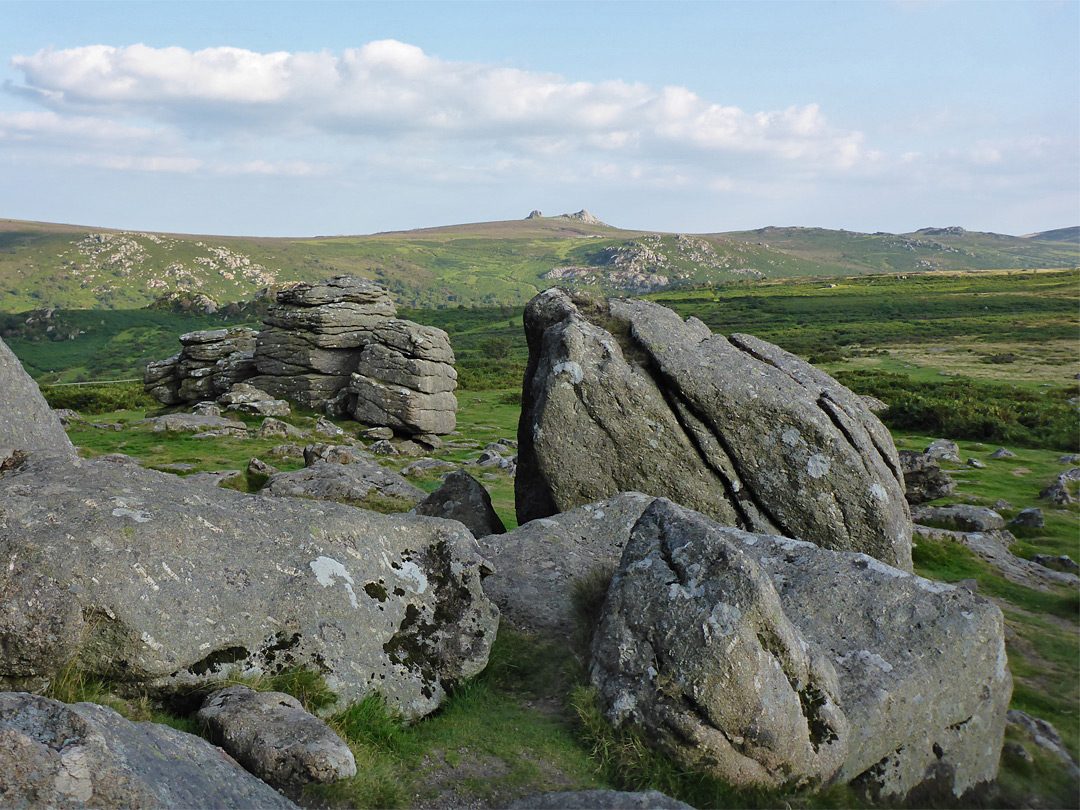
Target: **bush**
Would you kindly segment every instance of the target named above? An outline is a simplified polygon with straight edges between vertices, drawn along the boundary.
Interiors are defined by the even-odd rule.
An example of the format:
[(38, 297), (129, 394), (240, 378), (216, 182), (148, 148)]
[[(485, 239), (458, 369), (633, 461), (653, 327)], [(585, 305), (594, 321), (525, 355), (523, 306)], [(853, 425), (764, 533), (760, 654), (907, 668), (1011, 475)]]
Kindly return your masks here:
[(77, 411), (83, 414), (100, 414), (123, 410), (147, 410), (157, 407), (161, 404), (144, 392), (142, 384), (138, 382), (95, 385), (67, 385), (43, 386), (41, 390), (48, 404), (54, 409), (65, 408)]

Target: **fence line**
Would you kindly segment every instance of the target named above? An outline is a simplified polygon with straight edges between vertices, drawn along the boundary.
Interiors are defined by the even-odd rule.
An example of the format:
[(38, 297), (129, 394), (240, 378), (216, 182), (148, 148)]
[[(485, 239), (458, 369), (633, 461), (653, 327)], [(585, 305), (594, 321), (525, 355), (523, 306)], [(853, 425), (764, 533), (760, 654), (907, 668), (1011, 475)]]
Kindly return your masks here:
[(78, 385), (99, 385), (115, 383), (137, 382), (141, 382), (142, 378), (132, 378), (128, 379), (109, 380), (97, 381), (78, 382), (62, 383), (43, 383), (40, 387), (80, 386)]

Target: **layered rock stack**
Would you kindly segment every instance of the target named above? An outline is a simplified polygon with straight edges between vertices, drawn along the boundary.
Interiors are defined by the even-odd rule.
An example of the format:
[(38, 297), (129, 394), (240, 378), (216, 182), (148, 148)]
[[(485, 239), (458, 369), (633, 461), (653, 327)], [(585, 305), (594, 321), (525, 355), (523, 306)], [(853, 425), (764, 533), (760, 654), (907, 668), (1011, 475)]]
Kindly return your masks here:
[(144, 374), (144, 389), (165, 405), (211, 400), (228, 391), (234, 383), (243, 381), (255, 373), (254, 353), (256, 345), (256, 331), (246, 327), (189, 332), (179, 337), (183, 348), (178, 354), (165, 360), (149, 363)]
[(385, 288), (359, 277), (340, 276), (315, 284), (303, 284), (280, 292), (258, 335), (250, 329), (214, 330), (183, 335), (184, 348), (178, 356), (146, 366), (145, 389), (165, 405), (214, 399), (243, 381), (275, 398), (338, 416), (351, 415), (360, 421), (409, 434), (446, 434), (455, 428), (457, 403), (453, 393), (457, 383), (453, 351), (445, 331), (396, 318), (396, 308)]
[(376, 326), (396, 316), (396, 308), (386, 289), (359, 277), (341, 276), (315, 284), (304, 284), (278, 293), (276, 305), (271, 308), (258, 335), (255, 359), (258, 375), (247, 382), (276, 397), (320, 411), (348, 384), (351, 373), (355, 371), (361, 351), (372, 341)]

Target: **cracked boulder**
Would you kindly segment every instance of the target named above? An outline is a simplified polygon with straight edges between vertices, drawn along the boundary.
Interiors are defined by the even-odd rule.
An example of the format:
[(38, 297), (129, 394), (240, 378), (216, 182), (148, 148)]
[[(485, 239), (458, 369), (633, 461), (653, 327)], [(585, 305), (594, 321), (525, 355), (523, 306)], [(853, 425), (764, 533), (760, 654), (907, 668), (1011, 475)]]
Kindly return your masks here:
[(900, 464), (890, 434), (859, 397), (821, 371), (773, 345), (748, 335), (716, 336), (697, 318), (685, 320), (659, 304), (636, 300), (585, 301), (555, 287), (535, 297), (524, 312), (530, 354), (523, 387), (516, 494), (518, 521), (524, 523), (629, 490), (671, 499), (735, 528), (799, 538), (829, 549), (858, 551), (911, 571), (911, 527)]
[(0, 806), (8, 808), (146, 808), (265, 808), (269, 810), (297, 809), (297, 805), (242, 768), (232, 757), (202, 738), (164, 725), (146, 722), (132, 723), (110, 708), (90, 703), (66, 704), (30, 693), (0, 693), (0, 750), (4, 751), (0, 779)]
[(704, 770), (739, 784), (773, 785), (846, 781), (872, 801), (953, 801), (996, 776), (1011, 692), (1001, 613), (995, 606), (966, 591), (911, 575), (864, 554), (828, 551), (806, 542), (731, 529), (662, 498), (651, 502), (632, 531), (610, 591), (592, 647), (591, 677), (610, 721), (633, 724), (687, 767)]
[(498, 622), (498, 609), (482, 594), (480, 559), (472, 536), (457, 523), (410, 515), (382, 515), (335, 503), (255, 496), (195, 485), (173, 475), (140, 468), (117, 457), (61, 462), (33, 455), (0, 481), (0, 689), (45, 682), (72, 660), (85, 674), (130, 683), (162, 696), (213, 685), (236, 673), (268, 673), (299, 665), (320, 673), (345, 704), (379, 691), (402, 716), (416, 718), (435, 710), (451, 686), (483, 669)]
[(55, 412), (50, 408), (33, 379), (26, 373), (18, 359), (0, 339), (0, 471), (16, 453), (38, 452), (50, 453), (73, 459), (77, 453)]

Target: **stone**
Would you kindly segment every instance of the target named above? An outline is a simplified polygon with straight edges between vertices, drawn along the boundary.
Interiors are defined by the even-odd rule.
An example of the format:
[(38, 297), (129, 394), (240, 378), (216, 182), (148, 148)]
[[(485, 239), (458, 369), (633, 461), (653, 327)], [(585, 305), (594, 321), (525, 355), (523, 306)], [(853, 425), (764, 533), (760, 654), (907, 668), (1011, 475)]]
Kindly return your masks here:
[(641, 299), (591, 302), (554, 287), (533, 298), (523, 316), (530, 353), (523, 388), (515, 494), (518, 521), (524, 523), (631, 489), (665, 497), (708, 514), (726, 525), (799, 537), (829, 548), (862, 551), (910, 571), (910, 523), (899, 463), (890, 434), (859, 398), (823, 372), (775, 346), (747, 335), (716, 336), (698, 319), (682, 320), (674, 311)]
[(234, 383), (227, 392), (218, 397), (217, 403), (226, 407), (267, 401), (274, 399), (271, 395), (247, 383)]
[(515, 630), (541, 634), (560, 639), (570, 639), (575, 629), (573, 594), (576, 588), (593, 576), (610, 577), (618, 564), (631, 529), (653, 498), (638, 493), (621, 493), (608, 499), (549, 517), (537, 519), (504, 534), (478, 537), (479, 552), (494, 570), (483, 582), (484, 591), (499, 606), (504, 621)]
[(949, 461), (957, 464), (961, 463), (959, 448), (955, 442), (945, 439), (936, 439), (928, 445), (924, 452), (933, 459)]
[(490, 496), (485, 488), (471, 476), (461, 470), (449, 474), (444, 480), (443, 484), (413, 508), (409, 513), (454, 520), (464, 524), (475, 537), (506, 533), (505, 525), (493, 508)]
[(207, 697), (194, 718), (206, 728), (210, 740), (220, 746), (250, 772), (278, 790), (295, 794), (306, 785), (332, 782), (353, 777), (358, 772), (355, 759), (347, 744), (322, 720), (307, 712), (296, 698), (280, 692), (258, 692), (244, 685), (237, 685), (215, 692)]
[(401, 470), (401, 474), (406, 477), (418, 477), (427, 475), (432, 472), (454, 470), (457, 468), (457, 464), (439, 459), (426, 458), (422, 458), (408, 464), (408, 465)]
[(966, 465), (973, 468), (980, 469), (986, 468), (987, 465), (982, 461), (974, 457), (969, 457), (966, 463)]
[(1080, 564), (1074, 561), (1067, 555), (1060, 555), (1056, 556), (1041, 554), (1037, 554), (1032, 557), (1032, 561), (1046, 568), (1056, 571), (1073, 574), (1080, 574)]
[(242, 422), (218, 416), (189, 413), (173, 413), (160, 416), (147, 418), (134, 422), (133, 426), (137, 429), (146, 429), (158, 432), (188, 432), (197, 433), (216, 432), (222, 435), (229, 435), (246, 439), (248, 432), (246, 425)]
[(190, 485), (214, 488), (219, 488), (224, 484), (238, 478), (243, 474), (238, 470), (219, 470), (217, 471), (207, 471), (196, 473), (185, 478)]
[[(839, 701), (847, 727), (847, 749), (838, 776), (872, 801), (901, 801), (918, 790), (940, 789), (952, 800), (996, 775), (1012, 685), (1005, 654), (1003, 618), (995, 606), (966, 591), (917, 577), (862, 554), (824, 550), (806, 542), (731, 529), (660, 498), (651, 503), (634, 528), (614, 580), (593, 649), (592, 680), (601, 684), (610, 679), (623, 688), (600, 687), (610, 717), (616, 720), (651, 711), (676, 713), (698, 701), (719, 699), (704, 688), (720, 669), (732, 673), (722, 693), (741, 687), (734, 704), (768, 702), (768, 723), (776, 725), (777, 698), (764, 685), (771, 684), (779, 693), (815, 682), (802, 669), (784, 681), (765, 675), (758, 686), (750, 675), (761, 666), (751, 658), (747, 669), (733, 670), (732, 663), (756, 638), (737, 635), (746, 622), (771, 623), (775, 628), (761, 654), (775, 659), (773, 673), (798, 662), (798, 650), (820, 661), (818, 674), (834, 669)], [(690, 647), (711, 644), (718, 657), (702, 668), (672, 667), (665, 653), (674, 647), (682, 657)], [(755, 752), (771, 740), (760, 724), (752, 735), (729, 742), (708, 734), (709, 741), (738, 746), (739, 752)], [(722, 717), (709, 701), (680, 728), (694, 727), (704, 717)], [(677, 615), (687, 615), (698, 602), (701, 620), (688, 623), (685, 632), (674, 630)], [(801, 746), (808, 728), (822, 730), (822, 724), (808, 724), (780, 744)], [(650, 683), (664, 709), (645, 708), (643, 696)], [(830, 705), (812, 697), (804, 706), (809, 712)], [(778, 616), (785, 616), (802, 636), (792, 636)], [(746, 557), (766, 575), (763, 583)], [(739, 716), (729, 707), (723, 717)], [(732, 585), (714, 589), (718, 580)], [(780, 716), (797, 719), (792, 710)]]
[(370, 452), (376, 455), (389, 456), (394, 456), (398, 455), (398, 448), (388, 440), (380, 440), (373, 443), (369, 448)]
[(255, 438), (262, 439), (280, 438), (285, 439), (304, 439), (308, 438), (308, 434), (304, 431), (278, 419), (273, 417), (268, 417), (263, 420)]
[(880, 399), (869, 395), (861, 395), (861, 399), (869, 410), (875, 414), (884, 412), (889, 409), (889, 405)]
[(278, 293), (277, 298), (279, 302), (295, 306), (312, 307), (330, 304), (351, 303), (360, 304), (370, 308), (364, 311), (391, 318), (396, 315), (396, 309), (392, 299), (386, 290), (374, 282), (355, 276), (337, 276), (321, 282), (310, 284), (299, 284)]
[(1070, 493), (1067, 484), (1080, 479), (1080, 468), (1071, 468), (1057, 476), (1054, 482), (1047, 487), (1040, 491), (1039, 497), (1048, 499), (1060, 506), (1069, 505), (1074, 499)]
[(433, 434), (426, 434), (418, 434), (412, 437), (414, 441), (418, 442), (431, 450), (438, 450), (442, 448), (443, 444), (443, 440), (439, 437)]
[[(558, 791), (526, 797), (516, 800), (509, 805), (508, 810), (694, 810), (691, 806), (654, 790), (638, 792), (594, 789), (579, 791)], [(538, 217), (540, 212), (534, 212)]]
[(1001, 515), (989, 508), (965, 504), (955, 504), (944, 506), (920, 506), (912, 509), (912, 518), (916, 523), (942, 527), (958, 531), (971, 532), (985, 532), (1005, 528), (1005, 522)]
[(775, 587), (759, 564), (703, 521), (685, 518), (671, 502), (659, 498), (646, 509), (632, 531), (610, 587), (590, 652), (590, 679), (608, 719), (615, 727), (635, 726), (687, 771), (704, 773), (738, 787), (810, 787), (831, 783), (845, 762), (849, 743), (849, 725), (838, 705), (840, 687), (833, 664), (808, 641), (785, 614)]
[(344, 430), (331, 422), (323, 416), (318, 416), (314, 430), (315, 434), (321, 436), (329, 438), (337, 438), (344, 437), (346, 434)]
[(358, 421), (370, 424), (383, 425), (409, 433), (448, 434), (456, 427), (457, 400), (453, 392), (424, 393), (402, 386), (387, 385), (375, 379), (354, 374), (349, 384), (349, 390), (356, 398), (352, 411), (353, 417)]
[(304, 448), (294, 444), (284, 444), (272, 447), (267, 452), (268, 455), (284, 458), (295, 457), (304, 457)]
[(127, 721), (111, 708), (90, 703), (65, 704), (39, 695), (0, 692), (0, 748), (4, 753), (4, 767), (0, 769), (0, 803), (5, 807), (94, 808), (124, 810), (128, 808), (184, 808), (207, 807), (238, 810), (255, 807), (271, 810), (296, 810), (297, 805), (242, 768), (233, 758), (202, 738), (163, 725)]
[(309, 467), (320, 461), (328, 461), (340, 464), (350, 464), (360, 459), (372, 457), (361, 449), (347, 445), (338, 445), (323, 443), (316, 443), (303, 447), (302, 454), (305, 462), (305, 466)]
[(1044, 526), (1044, 517), (1041, 509), (1037, 507), (1031, 507), (1021, 510), (1009, 523), (1010, 526), (1026, 528), (1040, 528)]
[(362, 506), (366, 499), (374, 493), (406, 502), (403, 511), (426, 498), (426, 493), (406, 481), (402, 476), (367, 459), (357, 458), (352, 463), (344, 464), (326, 460), (317, 460), (304, 469), (277, 473), (271, 476), (260, 491), (260, 495), (283, 497), (298, 497), (334, 501)]
[(915, 451), (899, 450), (899, 455), (905, 486), (905, 497), (909, 504), (915, 505), (946, 497), (954, 491), (956, 486), (955, 481), (948, 474), (941, 470), (939, 461), (927, 454)]
[(254, 402), (241, 403), (228, 406), (228, 410), (255, 416), (274, 417), (285, 418), (291, 415), (291, 408), (288, 402), (282, 399), (267, 399)]
[(172, 358), (148, 364), (144, 372), (144, 390), (166, 405), (211, 400), (229, 390), (232, 385), (255, 374), (253, 357), (256, 343), (256, 332), (246, 326), (226, 329), (208, 330), (186, 333), (180, 337), (181, 351)]
[(67, 428), (72, 422), (82, 422), (86, 419), (75, 410), (64, 408), (54, 409), (54, 413), (59, 420), (62, 427)]
[[(0, 480), (0, 557), (5, 573), (0, 611), (0, 688), (18, 688), (28, 680), (47, 681), (73, 659), (87, 677), (105, 677), (162, 696), (208, 687), (240, 674), (273, 673), (284, 667), (308, 667), (322, 673), (343, 707), (378, 691), (401, 716), (414, 719), (435, 710), (452, 686), (483, 670), (498, 621), (498, 609), (484, 596), (480, 583), (481, 562), (471, 535), (457, 523), (410, 515), (383, 515), (330, 502), (267, 497), (192, 485), (187, 479), (105, 459), (58, 460), (32, 457)], [(28, 617), (44, 602), (36, 622)], [(357, 465), (328, 465), (344, 471)]]
[(1000, 447), (990, 454), (990, 458), (996, 459), (1009, 458), (1015, 458), (1016, 454), (1003, 447)]
[(407, 439), (396, 443), (395, 448), (400, 456), (411, 458), (417, 458), (426, 455), (427, 451), (425, 447), (418, 443)]
[(1003, 499), (997, 499), (994, 503), (992, 507), (995, 511), (1008, 511), (1014, 509), (1013, 505), (1009, 502)]
[(1058, 458), (1058, 463), (1071, 464), (1075, 464), (1080, 463), (1080, 454), (1067, 454), (1069, 455), (1064, 455)]
[(76, 458), (76, 452), (61, 423), (44, 398), (37, 385), (25, 371), (19, 361), (4, 342), (0, 339), (0, 464), (4, 463), (17, 452), (54, 454), (71, 459)]
[(250, 459), (246, 469), (247, 475), (264, 475), (269, 476), (278, 473), (278, 469), (266, 463), (255, 457)]
[(1051, 723), (1016, 709), (1008, 711), (1008, 727), (1018, 735), (1057, 757), (1066, 770), (1074, 776), (1080, 775), (1080, 769), (1068, 752), (1059, 734)]
[(388, 427), (374, 427), (361, 431), (360, 437), (370, 441), (389, 440), (394, 437), (394, 433), (392, 429)]
[(205, 401), (194, 404), (191, 408), (191, 413), (202, 416), (220, 417), (222, 412), (220, 407), (214, 401)]

